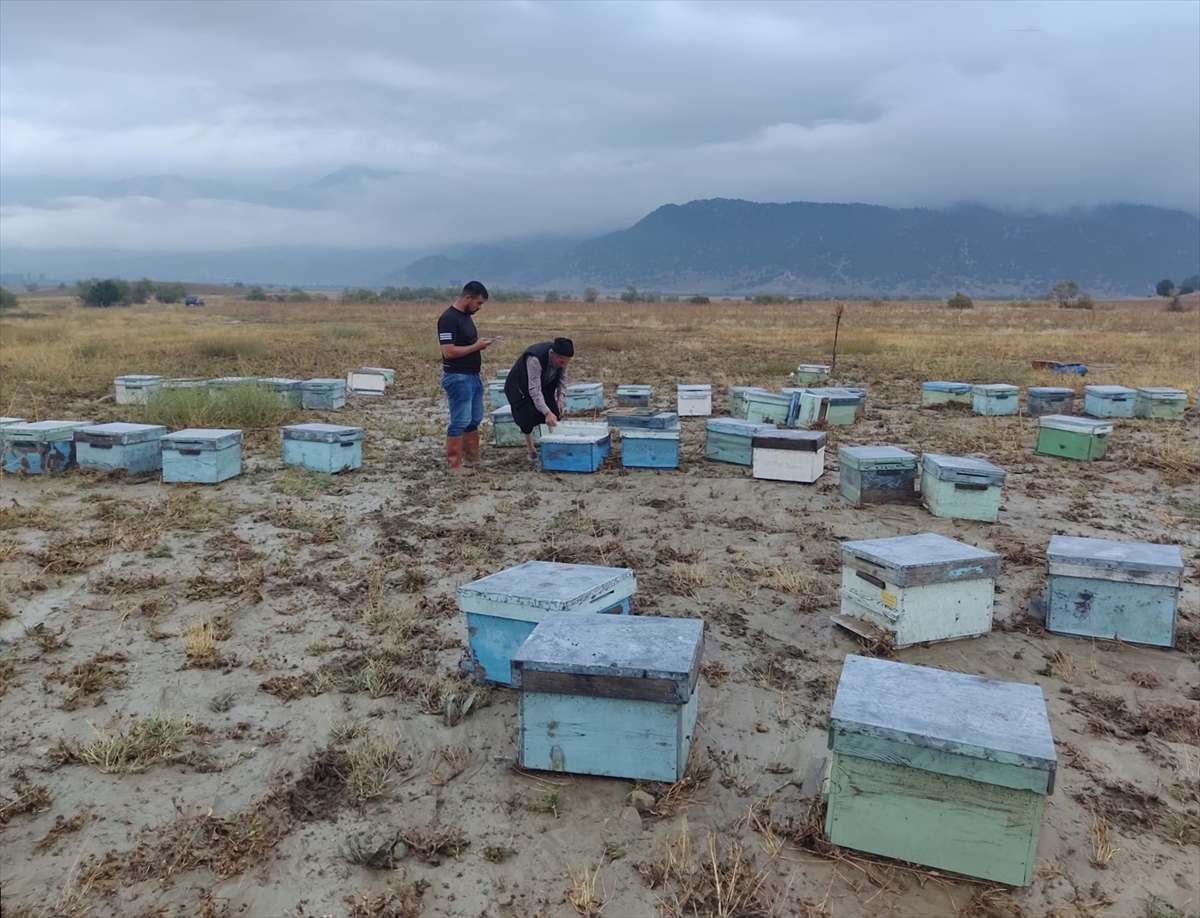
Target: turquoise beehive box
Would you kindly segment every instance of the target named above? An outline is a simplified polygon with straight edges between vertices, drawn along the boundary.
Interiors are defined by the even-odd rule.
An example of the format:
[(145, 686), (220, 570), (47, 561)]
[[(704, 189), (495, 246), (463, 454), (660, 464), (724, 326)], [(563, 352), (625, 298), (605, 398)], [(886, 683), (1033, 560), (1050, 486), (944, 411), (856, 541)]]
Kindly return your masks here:
[(1133, 418), (1136, 394), (1135, 390), (1126, 387), (1114, 385), (1087, 385), (1085, 389), (1085, 413), (1096, 418)]
[(785, 427), (790, 427), (795, 420), (799, 407), (802, 390), (797, 390), (784, 393), (774, 393), (763, 390), (749, 390), (744, 394), (745, 404), (743, 418), (749, 422)]
[(611, 452), (611, 436), (607, 424), (583, 422), (561, 422), (551, 431), (543, 432), (540, 449), (541, 468), (546, 471), (586, 473), (595, 472)]
[(51, 472), (62, 472), (76, 465), (76, 453), (74, 433), (78, 428), (91, 426), (91, 421), (46, 420), (48, 421), (11, 423), (0, 427), (0, 452), (2, 456), (4, 471), (10, 473), (41, 474)]
[(629, 615), (631, 597), (636, 591), (636, 577), (632, 569), (538, 561), (529, 561), (458, 587), (458, 602), (467, 624), (469, 655), (462, 667), (480, 681), (510, 685), (512, 656), (531, 634), (535, 626), (551, 613)]
[(922, 407), (927, 407), (951, 403), (968, 405), (972, 405), (972, 386), (967, 383), (948, 381), (929, 381), (922, 384)]
[(1047, 550), (1047, 629), (1059, 633), (1168, 647), (1173, 646), (1183, 574), (1183, 561), (1179, 546), (1054, 535)]
[(1052, 414), (1071, 415), (1074, 411), (1075, 390), (1064, 387), (1028, 387), (1026, 395), (1027, 414), (1032, 417)]
[(361, 468), (364, 428), (360, 427), (314, 423), (285, 426), (281, 430), (283, 465), (297, 465), (313, 471), (328, 473), (334, 473)]
[(512, 657), (511, 683), (519, 692), (519, 764), (526, 768), (673, 783), (683, 777), (697, 719), (699, 676), (704, 644), (704, 621), (696, 619), (587, 615), (548, 613)]
[(616, 387), (617, 405), (620, 408), (650, 408), (651, 386), (639, 384), (623, 384)]
[(1141, 418), (1178, 419), (1184, 417), (1187, 395), (1183, 390), (1167, 387), (1139, 387), (1136, 391), (1134, 402), (1134, 417)]
[(241, 474), (241, 457), (242, 431), (234, 429), (187, 429), (163, 436), (160, 441), (162, 450), (162, 481), (166, 483), (218, 483)]
[(301, 383), (301, 407), (310, 410), (336, 410), (344, 407), (346, 403), (346, 384), (344, 379), (314, 378)]
[(662, 429), (640, 428), (635, 427), (623, 429), (621, 435), (621, 454), (622, 466), (626, 468), (675, 469), (679, 466), (681, 428), (677, 420), (674, 426)]
[[(525, 445), (524, 437), (512, 417), (512, 409), (509, 404), (492, 411), (490, 416), (493, 428), (493, 442), (496, 447), (519, 447)], [(542, 435), (545, 430), (544, 425), (539, 425), (534, 427), (531, 433), (534, 443), (540, 443)]]
[(1006, 471), (983, 459), (968, 457), (957, 457), (926, 453), (922, 457), (921, 491), (922, 501), (931, 514), (938, 517), (993, 522), (998, 518), (1002, 490), (1006, 477)]
[(78, 466), (108, 472), (122, 470), (131, 475), (153, 472), (161, 468), (161, 439), (167, 432), (166, 426), (132, 423), (115, 422), (78, 428), (74, 432), (76, 456)]
[(827, 365), (805, 364), (800, 364), (797, 368), (795, 375), (797, 382), (804, 384), (816, 382), (829, 377), (831, 372), (831, 367)]
[(1039, 431), (1035, 452), (1045, 455), (1059, 456), (1086, 461), (1092, 461), (1102, 458), (1106, 453), (1113, 428), (1111, 420), (1086, 418), (1069, 415), (1046, 414), (1039, 417)]
[(752, 441), (754, 436), (775, 430), (776, 426), (771, 423), (754, 422), (738, 418), (713, 418), (706, 421), (705, 459), (750, 467), (753, 463)]
[(21, 424), (26, 422), (26, 419), (14, 417), (0, 417), (0, 427), (3, 427), (14, 424)]
[[(505, 389), (505, 379), (489, 380), (487, 386), (487, 392), (489, 405), (494, 410), (509, 405)], [(547, 406), (556, 409), (558, 406)]]
[(917, 456), (897, 447), (884, 446), (840, 447), (838, 451), (839, 467), (839, 494), (856, 504), (874, 504), (916, 501)]
[[(825, 422), (834, 426), (845, 426), (852, 425), (858, 417), (862, 397), (849, 389), (841, 387), (826, 387), (824, 388), (810, 388), (805, 391), (811, 396), (827, 399), (827, 405), (824, 418)], [(800, 416), (804, 415), (805, 410), (803, 401), (801, 402)], [(806, 426), (797, 419), (797, 426)]]
[(609, 426), (623, 431), (627, 429), (664, 430), (679, 427), (678, 415), (674, 412), (656, 412), (648, 408), (618, 408), (607, 413), (606, 420)]
[(852, 849), (1015, 886), (1027, 886), (1032, 880), (1045, 797), (1053, 793), (1058, 762), (1042, 689), (1037, 686), (852, 655), (845, 659), (830, 718), (828, 747), (832, 750), (825, 830), (830, 842)]
[(163, 382), (163, 377), (159, 375), (134, 374), (114, 377), (115, 404), (148, 404), (151, 396), (159, 390)]
[(972, 402), (974, 413), (987, 416), (1002, 416), (1017, 415), (1019, 407), (1019, 389), (1016, 385), (1004, 384), (986, 384), (972, 386)]
[(602, 383), (580, 383), (567, 386), (566, 395), (566, 408), (568, 412), (582, 412), (602, 410), (604, 406), (603, 387)]
[(281, 405), (285, 407), (300, 408), (302, 403), (301, 380), (297, 379), (278, 377), (267, 377), (258, 379), (258, 384), (275, 392)]
[(728, 412), (730, 417), (738, 419), (746, 419), (746, 413), (748, 405), (747, 398), (748, 393), (755, 392), (766, 394), (770, 394), (767, 390), (760, 387), (746, 386), (729, 386), (728, 391)]

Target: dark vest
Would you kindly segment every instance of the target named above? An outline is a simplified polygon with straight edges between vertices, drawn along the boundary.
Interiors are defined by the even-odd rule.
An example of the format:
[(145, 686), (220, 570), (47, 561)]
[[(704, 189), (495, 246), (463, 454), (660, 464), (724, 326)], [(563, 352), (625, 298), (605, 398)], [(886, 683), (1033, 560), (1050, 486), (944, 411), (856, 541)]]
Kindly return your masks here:
[(530, 385), (526, 363), (528, 357), (532, 356), (537, 358), (542, 368), (540, 387), (547, 404), (553, 408), (556, 387), (560, 371), (552, 366), (549, 355), (554, 342), (543, 342), (529, 347), (521, 355), (514, 364), (505, 381), (505, 393), (510, 405), (529, 397)]

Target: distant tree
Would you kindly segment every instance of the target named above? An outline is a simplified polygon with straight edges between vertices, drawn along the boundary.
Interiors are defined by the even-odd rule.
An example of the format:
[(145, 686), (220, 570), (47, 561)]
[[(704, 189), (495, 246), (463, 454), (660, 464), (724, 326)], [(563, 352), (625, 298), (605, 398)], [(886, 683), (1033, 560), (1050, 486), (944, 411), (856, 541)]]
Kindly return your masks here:
[(128, 295), (130, 303), (141, 304), (146, 303), (151, 297), (155, 295), (155, 284), (147, 278), (144, 278), (131, 285)]
[(29, 283), (25, 284), (25, 289), (29, 292), (35, 292), (39, 289), (39, 285), (33, 281)]
[(680, 296), (673, 294), (664, 297), (664, 302), (671, 303), (676, 303), (680, 302)]
[(545, 293), (544, 300), (545, 303), (558, 303), (560, 299), (559, 294), (557, 290), (550, 290)]
[(246, 296), (246, 299), (250, 301), (262, 302), (267, 300), (267, 296), (263, 288), (259, 286), (250, 287)]
[(701, 295), (694, 295), (689, 300), (690, 303), (696, 305), (706, 305), (711, 302), (709, 297)]
[(287, 298), (289, 302), (308, 302), (312, 300), (312, 296), (305, 291), (299, 288), (292, 288)]
[(947, 306), (951, 309), (968, 309), (973, 308), (973, 302), (971, 298), (957, 290), (956, 294), (947, 300)]
[(788, 298), (784, 295), (778, 294), (760, 293), (753, 296), (753, 303), (761, 305), (781, 305), (787, 303)]
[(593, 303), (597, 301), (598, 297), (598, 292), (596, 288), (590, 286), (585, 289), (583, 296), (584, 301), (588, 303)]
[(186, 295), (186, 290), (183, 284), (177, 282), (173, 283), (161, 283), (156, 285), (154, 295), (155, 299), (160, 302), (166, 304), (170, 304), (180, 302)]
[(1072, 300), (1079, 292), (1079, 284), (1073, 280), (1064, 280), (1059, 282), (1051, 289), (1050, 296), (1052, 299), (1056, 300), (1060, 308), (1069, 308)]
[(1095, 302), (1091, 295), (1085, 292), (1085, 293), (1080, 294), (1073, 305), (1077, 309), (1092, 310), (1095, 306)]
[(641, 296), (639, 301), (650, 303), (657, 303), (660, 301), (661, 297), (658, 292), (652, 291)]
[(16, 295), (6, 288), (0, 287), (0, 311), (11, 309), (16, 307), (18, 303)]
[(100, 280), (96, 279), (80, 281), (78, 285), (79, 296), (85, 305), (101, 308), (105, 308), (120, 304), (129, 294), (129, 286), (126, 282), (113, 278)]
[(317, 292), (319, 293), (314, 294), (312, 298), (314, 302), (328, 302), (329, 298), (325, 293)]
[(1186, 295), (1195, 292), (1195, 288), (1191, 286), (1183, 286), (1175, 293), (1178, 295)]
[(240, 282), (235, 282), (233, 285), (234, 288), (245, 288), (246, 285), (242, 282), (238, 281)]
[(1180, 293), (1176, 292), (1173, 292), (1167, 305), (1165, 310), (1172, 312), (1184, 312), (1184, 307), (1180, 298)]
[(1200, 288), (1200, 275), (1193, 275), (1182, 280), (1179, 285), (1181, 294), (1192, 292)]
[(60, 282), (57, 286), (57, 289), (64, 290), (68, 289), (68, 285), (64, 282)]
[(632, 303), (637, 302), (640, 297), (636, 287), (632, 285), (627, 285), (624, 292), (621, 294), (620, 298), (623, 302)]
[(1163, 279), (1156, 284), (1156, 295), (1160, 297), (1168, 297), (1175, 288), (1174, 283), (1169, 279)]

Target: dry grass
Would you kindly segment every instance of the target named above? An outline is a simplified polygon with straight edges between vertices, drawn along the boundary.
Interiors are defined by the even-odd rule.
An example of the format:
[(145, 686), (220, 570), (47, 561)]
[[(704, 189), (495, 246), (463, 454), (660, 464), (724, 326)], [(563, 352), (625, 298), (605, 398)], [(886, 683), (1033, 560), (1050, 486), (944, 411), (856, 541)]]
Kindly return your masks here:
[(1098, 869), (1108, 869), (1110, 861), (1120, 849), (1115, 846), (1110, 838), (1108, 824), (1100, 813), (1093, 809), (1091, 810), (1092, 820), (1090, 836), (1092, 849), (1091, 865)]
[(567, 868), (570, 882), (565, 894), (567, 899), (578, 913), (586, 918), (594, 918), (601, 914), (609, 899), (609, 895), (600, 881), (601, 864), (597, 864), (594, 869), (585, 866), (580, 876), (576, 875), (573, 868), (568, 864)]
[(346, 747), (346, 755), (350, 770), (347, 783), (360, 804), (374, 798), (382, 796), (391, 790), (396, 776), (410, 770), (414, 763), (414, 757), (406, 748), (399, 734), (379, 737), (363, 737), (353, 741)]

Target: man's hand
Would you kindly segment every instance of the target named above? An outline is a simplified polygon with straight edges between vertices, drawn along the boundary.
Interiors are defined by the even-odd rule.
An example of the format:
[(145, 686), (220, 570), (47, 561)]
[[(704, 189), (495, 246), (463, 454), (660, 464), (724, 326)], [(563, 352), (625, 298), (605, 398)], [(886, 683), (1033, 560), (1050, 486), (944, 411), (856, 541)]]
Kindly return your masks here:
[(559, 420), (552, 411), (547, 411), (544, 417), (546, 425), (551, 432), (557, 425)]
[(493, 338), (491, 339), (482, 339), (477, 343), (477, 347), (479, 351), (487, 349), (496, 340)]

